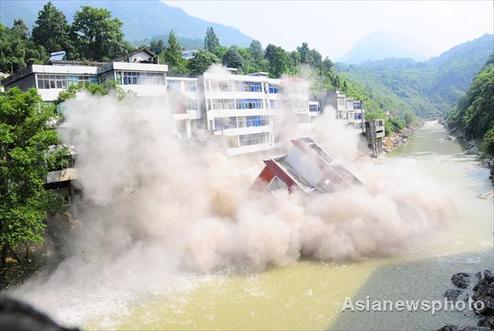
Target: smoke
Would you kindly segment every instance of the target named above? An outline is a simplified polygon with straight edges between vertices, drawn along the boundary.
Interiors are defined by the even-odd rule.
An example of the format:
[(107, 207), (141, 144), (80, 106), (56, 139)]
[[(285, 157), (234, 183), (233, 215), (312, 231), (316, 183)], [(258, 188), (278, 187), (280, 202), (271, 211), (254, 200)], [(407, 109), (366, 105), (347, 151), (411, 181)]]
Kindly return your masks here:
[[(271, 193), (252, 190), (252, 184), (264, 164), (257, 158), (236, 158), (226, 156), (222, 148), (214, 143), (192, 144), (178, 140), (174, 134), (173, 103), (165, 98), (153, 100), (130, 96), (119, 102), (115, 95), (94, 96), (84, 95), (64, 103), (66, 122), (62, 134), (65, 142), (77, 146), (79, 183), (85, 197), (77, 204), (78, 229), (68, 241), (71, 253), (47, 279), (37, 279), (17, 290), (16, 295), (54, 311), (57, 318), (81, 324), (91, 313), (108, 308), (108, 298), (131, 298), (165, 292), (172, 288), (187, 288), (187, 282), (171, 284), (170, 279), (185, 279), (191, 273), (207, 273), (230, 268), (252, 271), (259, 271), (271, 266), (281, 266), (296, 262), (301, 256), (324, 261), (357, 260), (372, 256), (386, 256), (398, 253), (443, 228), (453, 209), (445, 190), (425, 177), (411, 160), (388, 159), (382, 162), (362, 158), (356, 148), (358, 141), (355, 131), (346, 129), (327, 112), (314, 122), (312, 135), (332, 156), (341, 160), (366, 184), (333, 194), (306, 195), (300, 192), (275, 191)], [(78, 305), (85, 305), (86, 314), (76, 313)], [(119, 310), (125, 308), (113, 300), (112, 307)]]

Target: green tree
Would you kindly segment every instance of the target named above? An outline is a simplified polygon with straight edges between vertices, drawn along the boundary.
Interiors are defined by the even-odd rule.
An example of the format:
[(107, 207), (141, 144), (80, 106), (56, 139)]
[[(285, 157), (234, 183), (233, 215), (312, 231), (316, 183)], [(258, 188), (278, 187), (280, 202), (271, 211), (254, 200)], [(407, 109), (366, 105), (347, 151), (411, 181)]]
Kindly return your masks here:
[(165, 49), (165, 45), (162, 39), (158, 39), (156, 40), (152, 40), (149, 47), (150, 51), (151, 51), (157, 55), (161, 55), (164, 51)]
[(0, 71), (13, 73), (23, 69), (28, 65), (26, 64), (43, 62), (47, 57), (44, 48), (33, 43), (28, 37), (28, 30), (22, 20), (16, 20), (12, 28), (8, 28), (1, 24), (0, 25)]
[(94, 95), (100, 95), (100, 96), (109, 94), (110, 92), (114, 92), (116, 95), (118, 100), (122, 100), (126, 96), (126, 92), (121, 87), (117, 85), (116, 81), (112, 80), (105, 80), (102, 84), (88, 83), (81, 83), (72, 85), (67, 89), (60, 92), (57, 99), (55, 103), (57, 106), (61, 106), (65, 100), (71, 99), (75, 97), (79, 91), (84, 90)]
[(290, 65), (288, 56), (284, 49), (275, 45), (269, 44), (266, 49), (265, 53), (265, 57), (268, 61), (269, 74), (273, 77), (277, 78), (288, 71)]
[(54, 106), (43, 104), (36, 91), (32, 89), (23, 93), (16, 87), (0, 95), (0, 229), (1, 265), (6, 266), (6, 258), (9, 251), (14, 252), (14, 248), (30, 243), (42, 243), (46, 217), (48, 213), (56, 212), (61, 206), (61, 201), (52, 193), (45, 190), (44, 186), (47, 174), (47, 167), (45, 159), (48, 148), (59, 143), (55, 128), (49, 124), (55, 113)]
[(49, 1), (38, 14), (38, 17), (32, 31), (32, 38), (35, 43), (44, 47), (49, 53), (63, 50), (67, 51), (72, 58), (75, 58), (75, 54), (72, 54), (73, 51), (69, 35), (70, 29), (64, 14), (59, 10)]
[(186, 62), (182, 56), (182, 48), (179, 43), (173, 30), (171, 30), (168, 37), (168, 45), (165, 49), (163, 53), (163, 61), (171, 67), (170, 70), (171, 73), (187, 73)]
[(243, 59), (239, 52), (237, 47), (233, 46), (227, 50), (223, 57), (223, 63), (226, 67), (237, 68), (237, 69), (241, 67), (243, 62)]
[(413, 114), (410, 110), (406, 110), (404, 113), (404, 122), (407, 127), (409, 127), (413, 125), (416, 121), (417, 120), (415, 114)]
[(117, 18), (112, 18), (110, 11), (103, 8), (95, 8), (88, 6), (82, 6), (81, 10), (77, 11), (74, 17), (74, 21), (71, 27), (77, 51), (82, 59), (98, 61), (106, 61), (124, 54), (129, 51), (129, 46), (124, 40), (124, 35), (122, 31), (122, 22)]
[(210, 52), (202, 50), (198, 50), (194, 57), (189, 62), (189, 69), (193, 75), (200, 75), (204, 73), (211, 65), (220, 62), (219, 58), (214, 54)]
[(221, 50), (219, 49), (221, 48), (218, 37), (216, 35), (213, 28), (212, 27), (208, 27), (207, 29), (205, 38), (204, 43), (204, 48), (205, 50), (214, 54), (218, 56)]
[(16, 19), (15, 21), (14, 19), (13, 25), (11, 29), (13, 33), (14, 33), (22, 39), (27, 40), (29, 37), (29, 30), (27, 26), (25, 24), (22, 19)]
[(300, 63), (305, 64), (309, 64), (310, 62), (310, 50), (307, 43), (303, 42), (301, 47), (297, 47), (297, 51), (300, 55)]
[(327, 57), (326, 57), (323, 62), (323, 67), (326, 72), (331, 72), (333, 68), (333, 62)]
[(480, 149), (481, 151), (489, 156), (494, 156), (494, 127), (487, 131), (483, 137), (481, 142)]
[(262, 44), (258, 41), (257, 40), (253, 40), (250, 44), (249, 49), (249, 51), (254, 61), (255, 61), (259, 64), (260, 64), (264, 57), (264, 53), (262, 48)]

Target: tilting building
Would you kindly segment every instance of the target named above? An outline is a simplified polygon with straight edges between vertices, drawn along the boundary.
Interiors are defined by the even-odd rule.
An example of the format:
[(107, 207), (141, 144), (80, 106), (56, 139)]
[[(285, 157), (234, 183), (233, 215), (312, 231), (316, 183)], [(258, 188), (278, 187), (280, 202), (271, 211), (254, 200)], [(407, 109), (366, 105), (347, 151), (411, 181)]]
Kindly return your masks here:
[(256, 188), (266, 188), (270, 190), (285, 189), (291, 192), (295, 190), (300, 190), (307, 193), (315, 192), (326, 193), (334, 192), (352, 187), (352, 186), (361, 184), (361, 181), (348, 170), (340, 164), (336, 162), (316, 143), (310, 137), (304, 137), (292, 140), (293, 146), (286, 155), (264, 160), (265, 166), (256, 181)]
[(337, 119), (341, 119), (347, 121), (347, 123), (352, 125), (358, 128), (364, 128), (365, 116), (365, 112), (362, 100), (356, 100), (352, 98), (348, 97), (340, 91), (336, 91), (329, 94), (329, 102), (331, 106), (335, 109)]

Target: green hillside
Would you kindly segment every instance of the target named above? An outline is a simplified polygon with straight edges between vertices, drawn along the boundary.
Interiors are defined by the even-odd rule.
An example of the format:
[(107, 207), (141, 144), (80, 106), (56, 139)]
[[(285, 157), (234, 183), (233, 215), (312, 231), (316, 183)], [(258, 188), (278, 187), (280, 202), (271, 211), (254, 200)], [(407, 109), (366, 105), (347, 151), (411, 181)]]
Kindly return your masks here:
[[(165, 35), (173, 29), (184, 45), (191, 43), (196, 46), (193, 41), (203, 37), (208, 26), (212, 26), (217, 34), (222, 44), (248, 46), (252, 39), (235, 28), (207, 21), (189, 15), (183, 10), (176, 7), (169, 6), (158, 0), (149, 0), (143, 1), (133, 0), (123, 1), (101, 0), (51, 0), (53, 4), (64, 13), (70, 23), (75, 13), (83, 5), (109, 9), (112, 14), (123, 22), (123, 31), (127, 40), (134, 42), (152, 38), (158, 35)], [(0, 0), (0, 23), (11, 27), (14, 19), (22, 19), (30, 29), (36, 20), (38, 12), (48, 0), (40, 0), (22, 1), (18, 0)]]
[(457, 131), (467, 139), (480, 141), (481, 150), (489, 156), (494, 156), (494, 54), (492, 54), (481, 71), (476, 75), (472, 84), (465, 95), (459, 102), (455, 109), (448, 115), (448, 124), (452, 129)]
[(481, 68), (490, 54), (494, 51), (494, 35), (487, 34), (477, 39), (458, 45), (437, 57), (423, 62), (418, 62), (408, 59), (389, 59), (371, 62), (359, 66), (340, 64), (337, 67), (340, 73), (349, 79), (358, 81), (366, 88), (370, 90), (373, 94), (389, 98), (401, 108), (395, 110), (400, 111), (408, 109), (413, 111), (418, 115), (425, 118), (440, 117), (454, 105), (464, 93), (470, 84), (474, 76)]

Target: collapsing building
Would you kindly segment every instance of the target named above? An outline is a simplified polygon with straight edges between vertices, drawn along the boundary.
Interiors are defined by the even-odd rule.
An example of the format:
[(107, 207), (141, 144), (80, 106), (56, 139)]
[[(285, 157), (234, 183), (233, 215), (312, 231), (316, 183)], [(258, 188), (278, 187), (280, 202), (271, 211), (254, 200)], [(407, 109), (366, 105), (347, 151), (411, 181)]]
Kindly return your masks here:
[(329, 193), (345, 189), (362, 183), (352, 173), (340, 164), (336, 162), (316, 143), (310, 137), (304, 137), (292, 140), (293, 147), (285, 155), (266, 160), (264, 160), (265, 166), (256, 181), (257, 186), (265, 187), (270, 190), (282, 189), (286, 189), (291, 192), (298, 189), (308, 193), (314, 192)]

